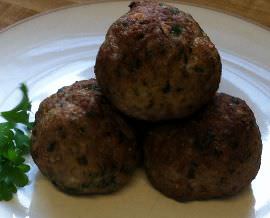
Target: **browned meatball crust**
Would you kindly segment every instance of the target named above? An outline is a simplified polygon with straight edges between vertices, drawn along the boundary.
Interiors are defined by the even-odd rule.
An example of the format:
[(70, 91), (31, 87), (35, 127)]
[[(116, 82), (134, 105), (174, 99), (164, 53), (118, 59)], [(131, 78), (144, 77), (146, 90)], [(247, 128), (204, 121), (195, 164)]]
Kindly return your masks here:
[(177, 121), (156, 127), (150, 131), (145, 140), (145, 165), (147, 174), (154, 187), (164, 194), (179, 201), (184, 201), (215, 198), (234, 195), (249, 185), (256, 176), (260, 166), (262, 147), (260, 133), (253, 114), (251, 110), (243, 100), (224, 94), (217, 94), (212, 102), (189, 120)]
[(217, 50), (214, 45), (190, 14), (185, 13), (174, 7), (152, 1), (133, 1), (130, 5), (130, 11), (117, 20), (109, 29), (107, 33), (106, 38), (98, 53), (95, 68), (96, 77), (106, 97), (121, 111), (126, 114), (135, 118), (154, 121), (185, 117), (197, 110), (211, 99), (214, 95), (219, 85), (221, 73), (221, 64), (220, 57)]
[(106, 100), (99, 90), (95, 80), (79, 81), (70, 86), (62, 88), (55, 94), (49, 97), (42, 102), (36, 115), (35, 126), (32, 133), (32, 139), (31, 152), (33, 159), (42, 173), (46, 176), (59, 188), (67, 193), (78, 194), (105, 193), (111, 192), (120, 188), (127, 183), (137, 164), (138, 156), (135, 137), (132, 130), (123, 119), (112, 107)]

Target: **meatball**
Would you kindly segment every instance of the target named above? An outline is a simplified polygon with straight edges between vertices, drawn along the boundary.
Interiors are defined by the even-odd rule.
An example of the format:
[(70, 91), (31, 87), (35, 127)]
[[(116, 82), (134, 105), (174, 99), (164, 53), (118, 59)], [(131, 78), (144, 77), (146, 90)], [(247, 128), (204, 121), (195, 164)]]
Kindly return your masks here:
[(32, 135), (31, 155), (42, 173), (47, 177), (62, 191), (73, 194), (91, 194), (106, 193), (114, 191), (120, 188), (127, 183), (138, 162), (138, 154), (136, 140), (133, 131), (127, 124), (120, 114), (114, 110), (101, 93), (95, 79), (77, 82), (70, 86), (62, 88), (55, 94), (46, 99), (42, 102), (36, 115), (36, 120)]
[(253, 114), (251, 110), (243, 100), (224, 94), (217, 94), (211, 103), (192, 117), (190, 120), (175, 121), (157, 126), (150, 131), (145, 140), (145, 166), (148, 177), (153, 186), (168, 197), (181, 201), (208, 199), (234, 195), (247, 187), (256, 176), (260, 166), (262, 147), (260, 133)]
[(185, 13), (174, 7), (165, 4), (152, 1), (133, 1), (130, 5), (130, 11), (117, 20), (109, 29), (106, 35), (106, 38), (99, 51), (96, 59), (95, 72), (97, 80), (103, 91), (105, 96), (122, 112), (132, 117), (139, 119), (153, 121), (163, 120), (186, 117), (196, 111), (213, 98), (219, 85), (221, 74), (221, 63), (219, 54), (214, 45), (190, 14)]

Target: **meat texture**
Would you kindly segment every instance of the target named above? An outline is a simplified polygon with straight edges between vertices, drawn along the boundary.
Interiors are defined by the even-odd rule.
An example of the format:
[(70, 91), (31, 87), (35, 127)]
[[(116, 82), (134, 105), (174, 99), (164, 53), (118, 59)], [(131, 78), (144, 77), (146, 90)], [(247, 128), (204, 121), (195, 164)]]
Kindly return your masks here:
[(145, 120), (155, 121), (186, 117), (196, 111), (208, 102), (214, 95), (219, 85), (221, 73), (221, 63), (219, 54), (214, 45), (195, 20), (188, 14), (174, 7), (153, 1), (133, 1), (130, 5), (130, 11), (112, 24), (107, 33), (106, 38), (98, 53), (95, 68), (95, 72), (97, 80), (103, 91), (105, 96), (122, 112), (132, 117)]
[(189, 120), (175, 121), (152, 128), (146, 137), (144, 145), (145, 147), (145, 166), (147, 174), (154, 187), (164, 194), (179, 201), (185, 201), (216, 198), (234, 195), (247, 187), (256, 176), (260, 166), (262, 147), (260, 133), (253, 114), (251, 110), (243, 100), (224, 94), (217, 94), (213, 100), (203, 109), (196, 114)]
[(55, 94), (49, 97), (42, 102), (36, 115), (35, 125), (32, 134), (32, 139), (31, 152), (33, 159), (42, 173), (46, 176), (59, 188), (65, 192), (73, 194), (79, 194), (106, 193), (114, 191), (125, 185), (129, 180), (138, 162), (138, 152), (135, 137), (133, 131), (128, 125), (123, 118), (108, 102), (101, 93), (95, 79), (90, 80), (77, 82), (70, 86), (62, 88)]

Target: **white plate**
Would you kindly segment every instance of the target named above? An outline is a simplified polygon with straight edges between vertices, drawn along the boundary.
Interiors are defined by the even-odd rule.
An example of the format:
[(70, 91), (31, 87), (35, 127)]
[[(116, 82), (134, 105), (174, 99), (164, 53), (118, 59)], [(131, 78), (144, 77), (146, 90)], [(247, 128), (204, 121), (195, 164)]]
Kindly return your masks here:
[[(222, 56), (223, 68), (223, 75), (220, 90), (245, 99), (254, 112), (262, 134), (263, 148), (262, 166), (258, 175), (250, 187), (237, 196), (224, 200), (215, 200), (199, 202), (179, 203), (165, 197), (151, 187), (142, 172), (138, 171), (129, 185), (118, 193), (106, 196), (74, 197), (66, 195), (56, 190), (47, 179), (42, 176), (31, 161), (32, 168), (29, 174), (31, 184), (20, 190), (11, 202), (0, 202), (0, 218), (82, 218), (86, 217), (105, 218), (131, 217), (146, 218), (158, 218), (183, 217), (187, 218), (204, 217), (234, 218), (253, 217), (270, 217), (270, 158), (266, 158), (270, 153), (270, 43), (270, 33), (264, 29), (231, 16), (205, 9), (178, 4), (176, 6), (183, 10), (190, 12), (208, 34), (217, 46)], [(93, 77), (93, 67), (97, 51), (106, 31), (110, 24), (127, 10), (128, 2), (113, 2), (80, 6), (54, 12), (31, 19), (0, 34), (0, 111), (10, 108), (19, 100), (19, 93), (16, 89), (19, 83), (25, 81), (30, 88), (30, 95), (36, 110), (40, 101), (64, 85), (70, 84), (77, 80)]]

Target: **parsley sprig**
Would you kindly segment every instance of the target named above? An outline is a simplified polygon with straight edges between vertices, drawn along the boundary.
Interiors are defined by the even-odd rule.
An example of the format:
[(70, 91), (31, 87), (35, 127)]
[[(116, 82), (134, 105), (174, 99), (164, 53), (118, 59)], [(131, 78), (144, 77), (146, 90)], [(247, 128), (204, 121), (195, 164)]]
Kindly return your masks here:
[(7, 121), (0, 124), (0, 200), (5, 200), (7, 201), (12, 199), (14, 193), (16, 193), (18, 187), (22, 187), (28, 184), (29, 180), (26, 174), (30, 169), (29, 165), (25, 164), (25, 159), (23, 156), (29, 153), (30, 145), (30, 132), (33, 123), (30, 122), (29, 119), (31, 108), (31, 103), (28, 96), (28, 92), (27, 88), (25, 84), (21, 84), (20, 89), (23, 96), (19, 104), (10, 111), (1, 112), (0, 115)]

